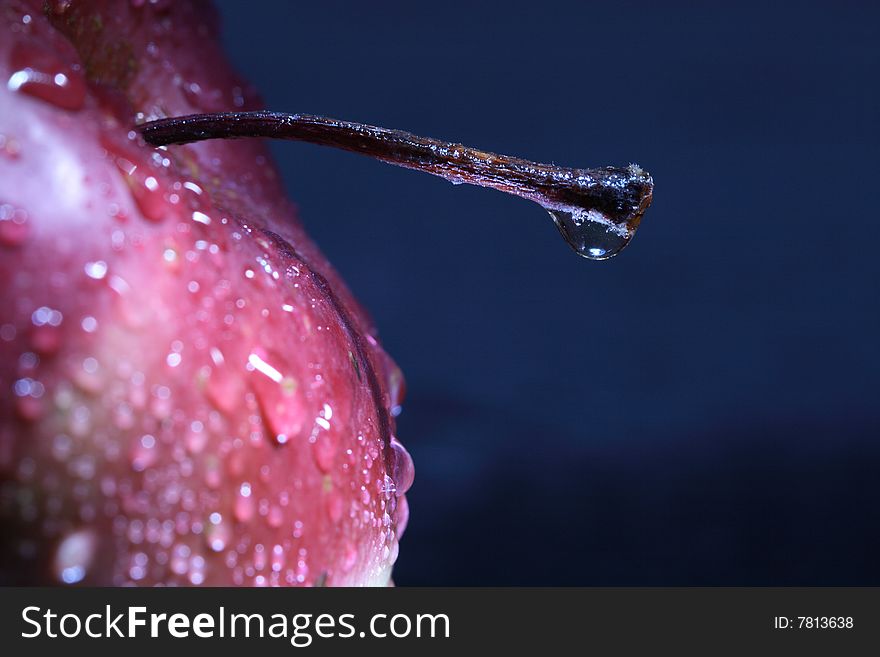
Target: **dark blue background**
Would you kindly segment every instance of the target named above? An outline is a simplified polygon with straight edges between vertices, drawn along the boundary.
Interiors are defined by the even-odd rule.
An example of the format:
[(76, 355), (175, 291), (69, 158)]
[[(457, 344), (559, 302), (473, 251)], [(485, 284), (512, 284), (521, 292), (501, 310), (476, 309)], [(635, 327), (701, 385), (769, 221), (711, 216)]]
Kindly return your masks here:
[(228, 51), (239, 70), (256, 84), (271, 109), (322, 114), (408, 130), (504, 153), (575, 166), (639, 163), (655, 176), (656, 198), (633, 244), (615, 260), (593, 264), (570, 253), (544, 211), (526, 201), (389, 167), (358, 156), (299, 144), (272, 145), (306, 226), (377, 320), (384, 343), (407, 375), (409, 394), (398, 430), (416, 461), (416, 482), (409, 496), (412, 514), (394, 576), (399, 584), (672, 584), (880, 584), (880, 409), (878, 161), (880, 13), (872, 3), (726, 3), (713, 7), (677, 2), (541, 2), (528, 3), (220, 3)]

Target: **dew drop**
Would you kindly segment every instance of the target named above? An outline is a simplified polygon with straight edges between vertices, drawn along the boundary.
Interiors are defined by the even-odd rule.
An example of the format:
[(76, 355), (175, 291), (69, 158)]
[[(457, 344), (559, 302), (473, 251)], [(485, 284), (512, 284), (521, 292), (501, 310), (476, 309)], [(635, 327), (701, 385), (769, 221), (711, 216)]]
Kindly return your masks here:
[(142, 472), (156, 463), (158, 457), (156, 445), (156, 440), (151, 434), (146, 434), (134, 442), (131, 454), (131, 460), (132, 468), (138, 472)]
[(42, 49), (30, 43), (18, 43), (12, 50), (10, 61), (13, 72), (7, 82), (7, 87), (10, 91), (23, 93), (47, 102), (64, 109), (75, 110), (82, 108), (86, 95), (86, 84), (83, 75), (78, 71), (74, 70), (53, 53)]
[(190, 583), (197, 586), (203, 584), (205, 580), (205, 573), (206, 563), (204, 558), (200, 555), (195, 555), (190, 561), (188, 573), (188, 576)]
[(207, 486), (212, 489), (218, 489), (223, 481), (223, 475), (221, 471), (220, 462), (215, 456), (207, 458), (204, 465), (204, 479)]
[[(314, 459), (320, 470), (325, 473), (331, 472), (335, 463), (336, 458), (338, 437), (330, 432), (322, 432), (320, 436), (315, 438), (315, 442), (311, 445)], [(317, 417), (316, 422), (322, 420), (327, 421), (323, 418)]]
[(386, 499), (391, 499), (396, 493), (396, 485), (394, 481), (390, 476), (386, 474), (380, 489), (381, 492), (384, 493)]
[(8, 203), (0, 203), (0, 244), (13, 247), (21, 245), (27, 237), (30, 229), (27, 212)]
[(32, 329), (30, 338), (32, 347), (35, 352), (45, 356), (51, 355), (57, 352), (61, 345), (61, 335), (59, 329), (54, 326), (46, 324), (41, 326), (36, 326)]
[(128, 573), (130, 578), (135, 581), (138, 581), (147, 576), (147, 568), (149, 564), (149, 559), (146, 553), (142, 552), (138, 552), (131, 556)]
[(91, 356), (84, 359), (79, 367), (75, 368), (73, 374), (73, 380), (79, 388), (85, 392), (92, 394), (97, 394), (102, 388), (104, 381), (104, 377), (97, 359)]
[(342, 567), (345, 572), (350, 572), (356, 563), (358, 558), (358, 552), (356, 546), (350, 542), (345, 547), (342, 563)]
[(284, 374), (270, 363), (278, 361), (259, 350), (255, 350), (249, 356), (246, 368), (252, 373), (251, 386), (259, 404), (268, 429), (276, 444), (281, 445), (298, 436), (305, 430), (304, 418), (306, 414), (302, 395), (298, 393), (299, 386), (294, 378)]
[(240, 522), (248, 522), (254, 517), (255, 505), (250, 483), (243, 483), (240, 487), (234, 503), (234, 517)]
[(192, 214), (192, 220), (198, 223), (205, 225), (210, 225), (212, 221), (210, 216), (200, 211), (194, 211)]
[(277, 543), (272, 549), (271, 562), (271, 567), (273, 572), (280, 572), (283, 568), (285, 564), (286, 558), (285, 552), (283, 546)]
[(70, 456), (72, 449), (72, 441), (70, 437), (65, 434), (57, 434), (52, 441), (52, 453), (55, 458), (60, 461), (66, 461)]
[(329, 491), (327, 498), (327, 507), (328, 515), (332, 523), (336, 524), (339, 523), (342, 517), (344, 509), (344, 500), (342, 496), (336, 489)]
[(170, 563), (170, 567), (173, 573), (177, 575), (185, 575), (189, 566), (189, 559), (191, 551), (188, 545), (184, 544), (178, 544), (173, 547)]
[(284, 516), (283, 511), (279, 506), (274, 505), (270, 507), (267, 517), (267, 524), (272, 528), (278, 528), (282, 525)]
[(138, 176), (136, 170), (124, 178), (128, 184), (133, 199), (145, 218), (154, 221), (161, 221), (168, 207), (164, 199), (164, 195), (156, 178), (150, 175), (144, 176)]
[(260, 571), (265, 569), (267, 562), (267, 557), (264, 545), (262, 544), (256, 544), (254, 548), (253, 565), (256, 570)]
[(207, 443), (208, 438), (208, 434), (202, 421), (192, 421), (184, 439), (186, 447), (190, 453), (197, 454), (201, 452)]
[(108, 286), (117, 294), (119, 315), (128, 328), (135, 329), (143, 327), (149, 319), (151, 309), (148, 304), (143, 303), (143, 299), (137, 295), (132, 293), (132, 288), (126, 280), (117, 275), (111, 275), (108, 279)]
[(613, 224), (600, 213), (594, 210), (572, 212), (553, 209), (547, 209), (562, 236), (569, 245), (578, 255), (591, 260), (604, 260), (615, 256), (631, 241), (634, 231), (626, 227), (619, 227)]
[(13, 387), (16, 399), (16, 409), (20, 417), (25, 420), (34, 421), (40, 418), (44, 411), (44, 407), (42, 399), (45, 393), (45, 387), (41, 382), (28, 377), (24, 377), (16, 381)]
[(20, 145), (16, 139), (8, 137), (7, 135), (0, 133), (0, 156), (6, 157), (8, 159), (13, 161), (18, 160), (21, 154)]
[(84, 271), (89, 278), (96, 280), (100, 280), (104, 278), (107, 272), (108, 267), (106, 261), (95, 261), (93, 262), (87, 262), (84, 266)]
[(72, 409), (69, 415), (68, 429), (70, 433), (77, 437), (81, 438), (89, 435), (92, 429), (91, 418), (91, 413), (88, 407), (82, 405), (78, 405)]
[(132, 407), (125, 403), (119, 403), (113, 410), (113, 423), (119, 430), (127, 430), (134, 426), (135, 419)]
[(399, 497), (405, 494), (412, 485), (414, 478), (414, 465), (411, 457), (408, 452), (404, 447), (396, 438), (392, 436), (390, 446), (392, 450), (391, 465), (392, 470), (390, 474), (393, 480), (395, 488), (395, 494)]
[(165, 199), (165, 192), (164, 187), (156, 177), (151, 174), (147, 167), (136, 163), (142, 155), (128, 143), (121, 144), (103, 135), (101, 142), (108, 155), (116, 165), (129, 189), (130, 194), (135, 204), (146, 219), (157, 222), (162, 220), (171, 213), (169, 204)]
[(61, 312), (46, 306), (42, 306), (34, 311), (31, 316), (32, 323), (37, 327), (47, 325), (54, 327), (59, 326), (63, 320), (63, 316)]
[[(219, 365), (213, 368), (206, 384), (206, 396), (215, 408), (225, 415), (232, 415), (240, 405), (244, 392), (244, 387), (240, 377), (230, 370), (220, 361)], [(212, 352), (220, 353), (215, 347)]]
[(219, 513), (212, 513), (210, 517), (204, 533), (205, 539), (210, 549), (215, 552), (219, 552), (225, 549), (232, 536), (232, 532), (228, 523), (224, 521)]

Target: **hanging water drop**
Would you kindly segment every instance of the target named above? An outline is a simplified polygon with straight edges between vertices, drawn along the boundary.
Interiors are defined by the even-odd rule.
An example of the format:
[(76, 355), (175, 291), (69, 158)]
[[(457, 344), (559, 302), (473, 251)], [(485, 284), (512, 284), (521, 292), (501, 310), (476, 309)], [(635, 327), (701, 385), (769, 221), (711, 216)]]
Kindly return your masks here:
[(634, 233), (629, 227), (616, 225), (611, 222), (600, 213), (594, 210), (586, 212), (576, 210), (572, 212), (561, 210), (547, 210), (564, 239), (578, 255), (591, 260), (605, 260), (618, 254), (631, 240)]

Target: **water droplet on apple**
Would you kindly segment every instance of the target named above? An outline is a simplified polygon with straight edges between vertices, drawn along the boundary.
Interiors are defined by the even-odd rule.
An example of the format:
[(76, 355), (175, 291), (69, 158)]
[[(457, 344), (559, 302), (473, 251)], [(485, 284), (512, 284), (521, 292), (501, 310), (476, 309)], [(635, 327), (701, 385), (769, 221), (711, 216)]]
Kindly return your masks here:
[(219, 552), (225, 549), (229, 542), (232, 536), (232, 531), (229, 523), (224, 520), (220, 514), (215, 512), (209, 516), (209, 520), (204, 531), (204, 536), (208, 546), (213, 552)]
[(200, 555), (195, 555), (190, 560), (188, 570), (188, 578), (191, 584), (198, 586), (204, 583), (205, 579), (206, 560)]
[(396, 562), (399, 555), (399, 543), (392, 540), (391, 545), (390, 553), (388, 557), (388, 564), (392, 565)]
[(614, 224), (603, 215), (595, 210), (585, 211), (580, 210), (568, 211), (553, 209), (547, 209), (562, 236), (569, 245), (578, 255), (591, 260), (604, 260), (617, 255), (631, 240), (634, 232), (627, 227)]
[(83, 268), (88, 277), (94, 280), (102, 280), (106, 275), (108, 267), (106, 262), (101, 260), (101, 261), (86, 262)]
[(119, 275), (111, 275), (108, 279), (108, 286), (116, 293), (120, 317), (127, 327), (134, 329), (142, 328), (148, 321), (152, 310), (149, 304), (145, 304), (142, 297), (132, 293), (132, 289), (128, 282)]
[(395, 495), (396, 491), (396, 485), (392, 477), (386, 474), (381, 485), (380, 490), (384, 495), (386, 500), (392, 499)]
[(80, 582), (85, 578), (94, 559), (97, 546), (97, 539), (94, 533), (88, 529), (80, 529), (67, 534), (60, 542), (56, 550), (53, 562), (53, 571), (58, 581), (67, 584), (72, 584)]
[(253, 559), (253, 565), (256, 571), (264, 570), (267, 564), (267, 556), (264, 544), (257, 544), (254, 546)]
[(51, 355), (57, 352), (62, 342), (60, 330), (56, 327), (47, 325), (32, 328), (30, 339), (30, 343), (34, 351), (45, 356)]
[(155, 176), (147, 174), (138, 175), (137, 168), (125, 177), (131, 196), (145, 218), (154, 221), (160, 221), (165, 215), (168, 205), (164, 198), (164, 192), (161, 188), (159, 181)]
[(397, 501), (397, 506), (395, 512), (396, 532), (398, 541), (402, 536), (407, 526), (409, 518), (409, 509), (406, 497), (400, 497)]
[(8, 79), (7, 87), (10, 91), (24, 93), (64, 109), (77, 110), (82, 108), (86, 95), (86, 85), (84, 77), (81, 72), (69, 66), (55, 54), (30, 43), (20, 42), (13, 47), (10, 57), (10, 62), (13, 72)]
[(149, 558), (147, 554), (143, 552), (137, 552), (131, 555), (128, 572), (128, 576), (135, 581), (139, 581), (143, 579), (147, 576), (149, 563)]
[(271, 563), (271, 568), (273, 572), (280, 572), (284, 567), (286, 561), (286, 557), (283, 545), (277, 544), (272, 548)]
[(31, 319), (33, 326), (31, 334), (31, 344), (35, 352), (45, 355), (54, 354), (60, 346), (61, 340), (59, 328), (63, 320), (61, 311), (43, 306), (32, 312)]
[(30, 231), (29, 218), (28, 213), (24, 210), (7, 203), (0, 203), (0, 244), (13, 247), (20, 246), (26, 239)]
[(278, 528), (282, 525), (284, 516), (283, 511), (278, 505), (272, 505), (269, 510), (266, 519), (268, 526), (272, 528)]
[(248, 522), (253, 518), (255, 509), (255, 503), (251, 484), (246, 482), (240, 485), (234, 504), (234, 517), (240, 522)]
[(21, 155), (21, 150), (19, 142), (15, 139), (7, 136), (7, 135), (0, 133), (0, 155), (7, 158), (8, 160), (15, 161), (19, 159)]
[(207, 442), (208, 437), (208, 433), (205, 429), (204, 424), (200, 421), (192, 421), (183, 441), (191, 454), (198, 454), (203, 450)]
[(73, 374), (73, 380), (79, 388), (85, 392), (92, 394), (96, 394), (101, 391), (104, 381), (99, 362), (93, 357), (89, 356), (82, 361), (79, 367), (75, 368)]
[(349, 542), (345, 545), (342, 563), (342, 567), (345, 572), (350, 572), (356, 563), (358, 558), (358, 552), (356, 547), (353, 542)]
[(156, 463), (158, 456), (157, 440), (150, 434), (145, 434), (134, 441), (131, 451), (131, 457), (130, 457), (132, 468), (137, 472), (142, 472)]
[(215, 455), (210, 455), (205, 459), (204, 468), (204, 479), (207, 486), (212, 489), (218, 489), (222, 483), (223, 477), (220, 461)]
[(170, 562), (171, 571), (177, 575), (181, 576), (186, 574), (189, 567), (189, 558), (191, 553), (191, 549), (187, 544), (179, 543), (173, 547)]
[(81, 404), (74, 407), (69, 414), (68, 421), (68, 431), (76, 437), (82, 438), (90, 434), (92, 430), (91, 412), (87, 406)]
[[(244, 386), (241, 379), (225, 365), (221, 354), (221, 360), (212, 369), (207, 381), (205, 390), (208, 400), (218, 411), (227, 416), (232, 415), (240, 405), (244, 394)], [(221, 353), (215, 347), (211, 353)]]
[(300, 549), (299, 557), (295, 570), (296, 581), (300, 583), (304, 583), (308, 577), (309, 573), (309, 568), (305, 558), (305, 549)]
[(139, 163), (144, 159), (136, 145), (127, 141), (119, 141), (105, 132), (101, 137), (101, 143), (118, 169), (129, 190), (132, 200), (146, 219), (157, 222), (172, 214), (172, 207), (165, 197), (165, 183), (158, 171), (151, 170), (150, 165), (145, 163)]
[(329, 518), (334, 524), (339, 522), (342, 517), (344, 509), (344, 499), (340, 492), (334, 487), (327, 495), (327, 509)]
[(313, 434), (317, 433), (314, 438), (314, 442), (311, 444), (313, 457), (320, 470), (325, 473), (331, 472), (335, 463), (335, 458), (337, 451), (337, 446), (338, 438), (335, 431), (315, 431)]
[(398, 497), (403, 495), (409, 490), (413, 483), (414, 479), (414, 465), (411, 456), (401, 443), (396, 438), (392, 436), (390, 446), (392, 450), (391, 463), (391, 471), (390, 475), (393, 480), (395, 487), (395, 493)]
[(279, 371), (272, 363), (279, 360), (269, 356), (262, 349), (254, 349), (248, 357), (247, 368), (251, 373), (251, 387), (259, 405), (269, 433), (278, 445), (282, 445), (300, 436), (305, 429), (304, 420), (307, 415), (304, 401), (300, 392), (296, 379)]
[(42, 382), (29, 377), (24, 377), (17, 380), (13, 386), (15, 397), (16, 410), (21, 418), (32, 422), (41, 418), (44, 412), (44, 406), (43, 399), (45, 392), (45, 388)]

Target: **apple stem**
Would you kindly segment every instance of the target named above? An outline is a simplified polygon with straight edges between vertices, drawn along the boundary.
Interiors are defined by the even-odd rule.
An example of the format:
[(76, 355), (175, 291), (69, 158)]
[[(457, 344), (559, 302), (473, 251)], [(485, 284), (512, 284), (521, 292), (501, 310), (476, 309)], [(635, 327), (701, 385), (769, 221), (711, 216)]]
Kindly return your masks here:
[[(624, 246), (633, 234), (652, 199), (653, 179), (638, 166), (579, 169), (539, 163), (484, 151), (459, 144), (422, 137), (407, 132), (317, 116), (264, 111), (202, 114), (167, 118), (142, 124), (136, 128), (148, 143), (155, 146), (187, 143), (210, 139), (261, 137), (303, 141), (367, 155), (388, 163), (437, 175), (457, 184), (464, 183), (491, 188), (525, 198), (540, 204), (555, 217), (561, 212), (572, 217), (572, 227), (592, 226), (591, 235), (597, 225), (621, 236)], [(583, 252), (563, 233), (576, 251), (589, 258), (591, 248)]]

